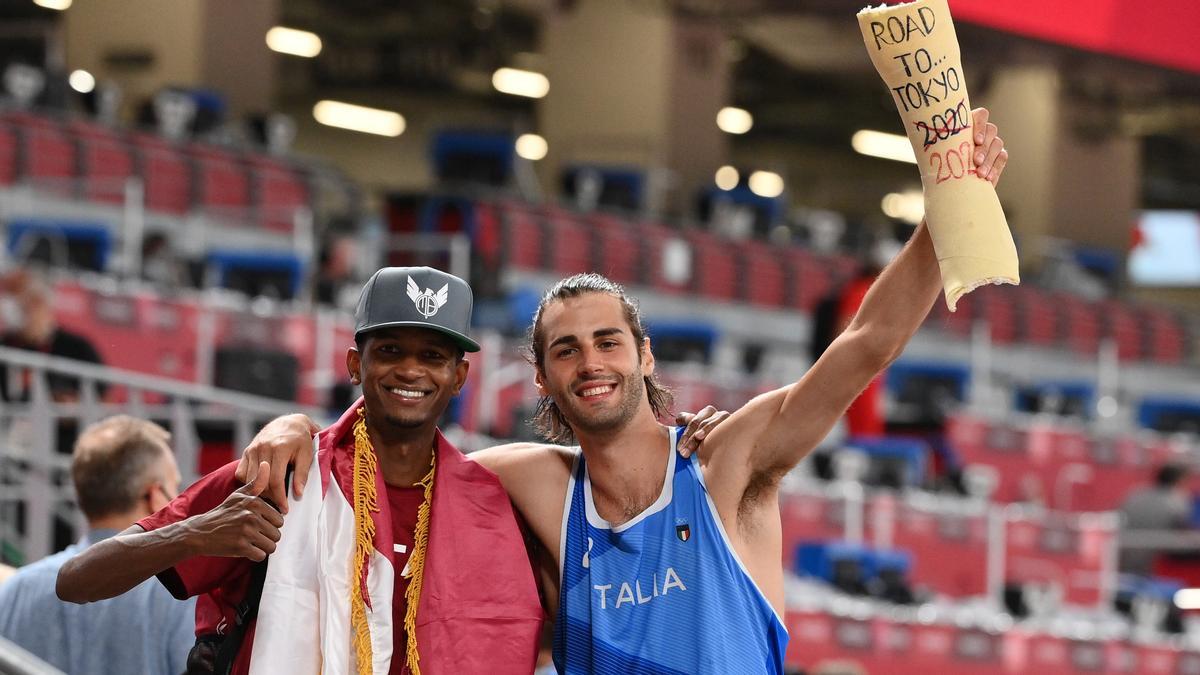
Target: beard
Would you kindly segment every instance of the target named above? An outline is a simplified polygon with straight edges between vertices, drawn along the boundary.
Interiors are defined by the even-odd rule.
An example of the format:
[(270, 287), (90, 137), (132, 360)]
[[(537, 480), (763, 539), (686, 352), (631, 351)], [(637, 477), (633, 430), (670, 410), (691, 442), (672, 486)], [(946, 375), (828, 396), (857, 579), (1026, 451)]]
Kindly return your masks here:
[(646, 395), (644, 377), (638, 369), (622, 378), (619, 384), (621, 398), (616, 404), (601, 410), (584, 411), (577, 402), (573, 389), (563, 392), (555, 398), (555, 402), (577, 437), (580, 432), (589, 433), (599, 433), (610, 432), (624, 427), (636, 414), (639, 406)]
[[(428, 424), (432, 410), (398, 410), (390, 409), (383, 398), (373, 392), (369, 395), (364, 391), (366, 413), (369, 425), (378, 432), (390, 437), (418, 429)], [(432, 409), (438, 409), (436, 403)]]
[(416, 415), (409, 416), (389, 415), (384, 414), (383, 416), (383, 422), (393, 429), (412, 429), (421, 427), (426, 423), (426, 419)]

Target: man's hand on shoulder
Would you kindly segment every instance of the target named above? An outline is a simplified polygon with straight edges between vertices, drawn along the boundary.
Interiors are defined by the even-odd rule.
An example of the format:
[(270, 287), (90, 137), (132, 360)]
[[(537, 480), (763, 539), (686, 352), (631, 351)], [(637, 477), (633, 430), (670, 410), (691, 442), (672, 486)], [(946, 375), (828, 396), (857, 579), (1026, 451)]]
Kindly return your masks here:
[(255, 480), (230, 494), (221, 504), (209, 511), (183, 521), (189, 546), (197, 555), (229, 557), (243, 557), (259, 562), (272, 552), (281, 536), (280, 529), (284, 523), (282, 514), (262, 497), (271, 477), (270, 468), (264, 460), (257, 468)]
[(278, 506), (283, 513), (287, 512), (286, 472), (289, 464), (294, 466), (292, 486), (293, 492), (297, 497), (302, 496), (312, 463), (312, 438), (321, 428), (304, 414), (291, 414), (274, 419), (261, 429), (244, 451), (235, 473), (236, 477), (244, 483), (255, 483), (260, 465), (268, 465), (269, 481), (265, 496)]
[(728, 411), (718, 410), (713, 405), (707, 405), (696, 413), (684, 412), (677, 413), (676, 424), (686, 426), (680, 438), (678, 446), (682, 456), (686, 458), (698, 450), (705, 438), (717, 427), (729, 418), (730, 414)]

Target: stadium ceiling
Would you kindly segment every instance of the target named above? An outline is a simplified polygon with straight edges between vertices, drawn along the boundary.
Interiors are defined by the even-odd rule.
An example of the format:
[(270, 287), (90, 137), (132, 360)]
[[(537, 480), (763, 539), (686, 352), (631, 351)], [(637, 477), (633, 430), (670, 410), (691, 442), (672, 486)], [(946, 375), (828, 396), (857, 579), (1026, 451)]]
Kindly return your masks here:
[[(497, 94), (490, 86), (491, 72), (504, 65), (537, 68), (542, 19), (549, 11), (569, 11), (579, 0), (423, 0), (401, 3), (378, 0), (280, 0), (281, 24), (317, 32), (326, 45), (319, 59), (283, 59), (279, 79), (281, 99), (308, 100), (334, 92), (352, 92), (365, 98), (416, 94), (452, 105), (463, 100), (532, 117), (536, 101)], [(722, 54), (733, 62), (732, 104), (752, 110), (756, 122), (749, 135), (811, 146), (841, 146), (859, 128), (895, 129), (895, 110), (866, 57), (852, 12), (859, 5), (845, 0), (625, 0), (651, 7), (665, 7), (686, 20), (715, 22), (729, 35)], [(1115, 134), (1145, 139), (1146, 166), (1168, 176), (1154, 185), (1177, 183), (1163, 194), (1192, 194), (1185, 203), (1200, 209), (1200, 180), (1193, 169), (1200, 163), (1200, 95), (1200, 75), (1157, 67), (1061, 46), (962, 22), (957, 26), (964, 49), (965, 69), (977, 100), (986, 100), (987, 87), (996, 69), (1014, 63), (1047, 63), (1065, 74), (1064, 92), (1089, 110), (1074, 121), (1083, 139)], [(38, 35), (59, 15), (27, 0), (0, 0), (0, 35), (4, 36), (5, 57), (27, 57), (40, 51)]]
[[(487, 105), (532, 113), (535, 101), (498, 95), (489, 86), (490, 73), (500, 66), (525, 65), (536, 68), (541, 25), (547, 11), (569, 11), (578, 0), (448, 0), (402, 3), (373, 0), (288, 0), (282, 3), (283, 23), (320, 32), (328, 50), (301, 79), (301, 86), (401, 90), (475, 99)], [(724, 55), (733, 61), (733, 104), (752, 110), (756, 123), (750, 135), (807, 146), (844, 147), (852, 132), (861, 128), (896, 129), (895, 108), (867, 58), (852, 11), (859, 5), (842, 0), (629, 0), (646, 6), (667, 8), (686, 20), (717, 22), (729, 36)], [(1148, 204), (1200, 208), (1200, 179), (1192, 168), (1200, 162), (1200, 75), (1153, 66), (1022, 37), (961, 21), (958, 27), (966, 71), (978, 100), (983, 100), (995, 69), (1015, 63), (1049, 64), (1065, 75), (1064, 92), (1089, 112), (1072, 121), (1082, 139), (1117, 135), (1143, 138), (1147, 176), (1144, 195)]]

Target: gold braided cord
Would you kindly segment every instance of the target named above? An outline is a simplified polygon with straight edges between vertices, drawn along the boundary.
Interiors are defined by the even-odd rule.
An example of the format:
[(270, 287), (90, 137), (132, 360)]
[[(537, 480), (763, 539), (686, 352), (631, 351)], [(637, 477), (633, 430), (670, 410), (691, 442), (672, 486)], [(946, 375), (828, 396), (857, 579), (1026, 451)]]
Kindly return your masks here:
[(353, 505), (356, 540), (351, 572), (350, 606), (352, 643), (356, 656), (359, 673), (372, 673), (373, 661), (371, 639), (362, 590), (366, 565), (373, 551), (373, 540), (376, 529), (371, 513), (379, 511), (376, 483), (377, 461), (367, 433), (363, 409), (359, 408), (359, 418), (354, 426), (355, 451), (353, 471)]
[(419, 509), (414, 538), (414, 549), (408, 561), (411, 577), (406, 593), (406, 612), (404, 624), (407, 637), (407, 650), (406, 659), (408, 667), (413, 675), (420, 675), (418, 648), (415, 629), (418, 605), (422, 587), (430, 525), (431, 503), (436, 464), (436, 449), (431, 454), (431, 463), (430, 470), (423, 479), (416, 484), (424, 488), (424, 499)]

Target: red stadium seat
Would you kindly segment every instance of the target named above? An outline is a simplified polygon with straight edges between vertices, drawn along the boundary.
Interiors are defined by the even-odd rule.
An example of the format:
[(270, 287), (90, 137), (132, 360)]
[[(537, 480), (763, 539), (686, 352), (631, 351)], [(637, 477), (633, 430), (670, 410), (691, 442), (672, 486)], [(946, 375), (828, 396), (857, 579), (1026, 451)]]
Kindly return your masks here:
[(786, 279), (783, 267), (783, 262), (777, 248), (758, 241), (748, 241), (741, 244), (743, 270), (741, 277), (744, 284), (745, 298), (754, 305), (769, 307), (777, 307), (784, 306), (786, 302)]
[(789, 288), (788, 301), (789, 305), (803, 312), (811, 312), (817, 304), (834, 289), (833, 279), (827, 264), (810, 250), (798, 247), (790, 247), (784, 251)]
[(253, 181), (253, 197), (259, 223), (268, 229), (290, 233), (294, 228), (296, 210), (310, 206), (310, 192), (301, 173), (295, 167), (269, 157), (254, 156), (247, 159)]
[(686, 237), (692, 248), (693, 263), (692, 290), (700, 295), (718, 300), (731, 301), (738, 297), (739, 286), (733, 252), (737, 246), (734, 242), (720, 238), (708, 233), (694, 230), (687, 233)]
[(1042, 514), (1028, 517), (1012, 514), (1005, 515), (1005, 581), (1009, 583), (1052, 585), (1061, 588), (1064, 602), (1077, 606), (1098, 607), (1107, 599), (1100, 580), (1115, 574), (1115, 558), (1106, 554), (1115, 543), (1116, 531), (1114, 526), (1092, 518), (1085, 519), (1056, 514)]
[(126, 180), (135, 174), (132, 150), (126, 141), (115, 131), (107, 127), (77, 120), (68, 125), (78, 142), (81, 173), (83, 180), (83, 195), (87, 200), (111, 203), (123, 203), (125, 198), (124, 191)]
[(502, 226), (505, 265), (525, 270), (541, 271), (545, 268), (544, 257), (544, 246), (545, 242), (544, 227), (538, 215), (525, 204), (505, 201), (498, 204), (498, 209)]
[(1048, 294), (1032, 286), (1020, 286), (1016, 291), (1020, 316), (1021, 335), (1024, 342), (1035, 345), (1048, 346), (1056, 342), (1058, 335), (1058, 316), (1055, 304)]
[(1060, 332), (1067, 347), (1076, 353), (1093, 356), (1097, 353), (1101, 332), (1101, 324), (1097, 307), (1084, 299), (1068, 294), (1057, 294), (1054, 298), (1055, 303), (1061, 308), (1060, 322)]
[(473, 248), (487, 270), (496, 271), (500, 269), (502, 249), (502, 228), (498, 212), (494, 204), (482, 201), (475, 203), (475, 228), (472, 239)]
[(876, 541), (882, 529), (890, 536), (886, 543), (890, 548), (907, 550), (913, 554), (913, 565), (908, 577), (912, 582), (945, 596), (959, 598), (984, 596), (987, 592), (987, 514), (981, 509), (932, 509), (897, 499), (892, 494), (882, 493), (868, 500), (864, 521), (866, 541)]
[(636, 225), (618, 217), (607, 214), (594, 213), (587, 216), (586, 222), (597, 238), (595, 270), (617, 283), (628, 284), (638, 281), (641, 262), (639, 247), (639, 238), (635, 229)]
[(591, 230), (579, 218), (577, 214), (563, 209), (551, 208), (546, 211), (546, 223), (549, 236), (551, 270), (559, 274), (566, 275), (592, 271), (592, 263), (593, 239)]
[(832, 280), (835, 285), (839, 285), (853, 278), (859, 271), (861, 264), (858, 260), (851, 256), (834, 254), (824, 258), (831, 275)]
[(249, 177), (246, 169), (234, 154), (216, 147), (193, 144), (188, 150), (195, 164), (195, 178), (198, 187), (199, 205), (207, 209), (224, 210), (243, 210), (249, 207), (250, 201)]
[(846, 504), (844, 499), (818, 494), (794, 492), (781, 495), (780, 504), (783, 550), (783, 563), (786, 569), (793, 569), (796, 548), (798, 544), (808, 541), (834, 541), (846, 538)]
[(1009, 344), (1015, 342), (1017, 338), (1016, 300), (1013, 294), (1014, 290), (1012, 286), (993, 286), (989, 285), (975, 290), (971, 294), (979, 305), (979, 317), (987, 321), (992, 341), (1001, 344)]
[(147, 134), (134, 134), (131, 139), (140, 173), (144, 184), (146, 209), (169, 214), (182, 215), (190, 210), (192, 202), (192, 169), (184, 154), (162, 138)]
[(74, 189), (73, 181), (76, 175), (76, 148), (59, 123), (49, 118), (25, 113), (9, 113), (0, 119), (9, 123), (15, 129), (19, 143), (19, 175), (27, 182), (41, 189), (62, 194), (72, 194)]
[(1169, 311), (1156, 308), (1147, 308), (1144, 313), (1147, 336), (1147, 357), (1156, 362), (1172, 364), (1182, 362), (1186, 356), (1187, 340), (1187, 333), (1183, 323), (1177, 315)]
[(1109, 301), (1102, 304), (1101, 311), (1106, 320), (1106, 336), (1116, 341), (1119, 359), (1124, 360), (1139, 360), (1143, 357), (1141, 324), (1138, 316), (1130, 306), (1124, 303), (1116, 301)]
[(12, 128), (6, 124), (0, 123), (0, 185), (11, 185), (16, 181), (18, 170), (18, 140)]

